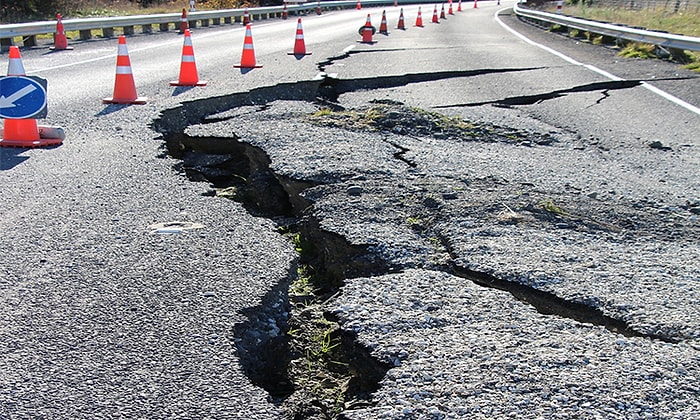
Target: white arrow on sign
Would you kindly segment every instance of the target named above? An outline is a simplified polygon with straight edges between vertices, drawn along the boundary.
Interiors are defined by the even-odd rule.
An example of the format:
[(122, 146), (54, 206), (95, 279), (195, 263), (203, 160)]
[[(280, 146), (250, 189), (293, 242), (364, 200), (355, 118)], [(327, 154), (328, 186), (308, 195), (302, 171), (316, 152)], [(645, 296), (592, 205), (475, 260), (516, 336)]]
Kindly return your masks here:
[(0, 108), (10, 108), (17, 106), (13, 103), (20, 99), (37, 89), (34, 85), (28, 85), (7, 97), (4, 96), (0, 96)]

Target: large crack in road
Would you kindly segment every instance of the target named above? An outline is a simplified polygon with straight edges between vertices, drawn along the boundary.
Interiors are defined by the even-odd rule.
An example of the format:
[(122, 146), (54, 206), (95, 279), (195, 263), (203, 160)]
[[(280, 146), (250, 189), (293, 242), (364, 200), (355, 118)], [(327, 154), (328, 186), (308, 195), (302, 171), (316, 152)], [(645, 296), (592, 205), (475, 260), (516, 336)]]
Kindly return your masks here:
[[(678, 337), (639, 331), (624, 320), (605, 315), (597, 308), (562, 298), (553, 293), (464, 266), (448, 238), (436, 227), (448, 214), (442, 214), (443, 201), (456, 199), (458, 192), (437, 193), (429, 188), (414, 188), (409, 205), (412, 216), (407, 219), (411, 230), (433, 247), (431, 261), (404, 265), (386, 258), (378, 245), (359, 245), (326, 228), (314, 211), (320, 196), (340, 189), (346, 197), (364, 195), (371, 174), (359, 174), (355, 177), (329, 175), (321, 178), (292, 176), (278, 172), (268, 151), (248, 141), (246, 132), (229, 132), (223, 137), (217, 133), (207, 136), (186, 134), (188, 127), (199, 125), (205, 132), (209, 126), (264, 112), (270, 104), (283, 100), (316, 105), (320, 113), (311, 115), (311, 123), (323, 127), (341, 127), (349, 122), (381, 133), (382, 140), (396, 150), (391, 156), (412, 170), (418, 166), (410, 148), (402, 139), (445, 138), (463, 141), (500, 142), (512, 146), (547, 147), (556, 142), (554, 138), (510, 128), (464, 122), (435, 113), (410, 110), (398, 103), (378, 102), (365, 109), (347, 111), (337, 102), (341, 93), (492, 73), (528, 71), (535, 68), (514, 68), (416, 74), (349, 80), (328, 77), (295, 83), (282, 83), (245, 92), (186, 102), (175, 108), (165, 110), (152, 126), (163, 135), (165, 154), (182, 161), (176, 167), (194, 181), (207, 181), (213, 186), (212, 195), (232, 198), (243, 203), (252, 214), (276, 221), (284, 233), (297, 241), (300, 254), (297, 275), (288, 280), (293, 285), (303, 281), (312, 283), (305, 292), (281, 291), (289, 298), (279, 302), (280, 291), (270, 292), (270, 299), (246, 312), (249, 322), (235, 327), (239, 356), (244, 369), (254, 383), (266, 389), (289, 418), (335, 418), (342, 410), (369, 405), (371, 395), (391, 365), (372, 356), (370, 350), (357, 342), (352, 334), (339, 328), (330, 314), (324, 312), (324, 302), (339, 292), (347, 279), (378, 276), (417, 267), (447, 272), (486, 287), (509, 291), (515, 298), (529, 303), (543, 314), (560, 316), (602, 326), (622, 335), (655, 338), (677, 343)], [(569, 93), (628, 88), (638, 85), (639, 81), (587, 85), (537, 96), (455, 106), (497, 105), (531, 103)], [(581, 229), (608, 231), (606, 224), (580, 220)], [(540, 215), (562, 225), (557, 208), (552, 207)], [(303, 332), (304, 324), (313, 324), (313, 329)], [(322, 111), (331, 104), (333, 111)], [(496, 184), (509, 182), (492, 179)], [(372, 113), (383, 118), (369, 118)]]

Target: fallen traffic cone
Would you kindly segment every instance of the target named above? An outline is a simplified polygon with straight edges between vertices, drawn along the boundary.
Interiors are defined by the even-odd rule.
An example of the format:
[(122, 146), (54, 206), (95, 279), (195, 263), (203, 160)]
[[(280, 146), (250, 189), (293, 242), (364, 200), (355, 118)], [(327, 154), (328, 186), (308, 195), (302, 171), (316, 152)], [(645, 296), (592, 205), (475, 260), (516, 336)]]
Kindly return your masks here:
[(68, 46), (64, 27), (62, 21), (62, 17), (59, 12), (56, 16), (57, 22), (56, 27), (55, 42), (53, 47), (50, 47), (51, 50), (71, 50), (74, 48)]
[(254, 47), (252, 37), (252, 33), (249, 23), (246, 27), (241, 63), (233, 66), (236, 68), (261, 68), (262, 66), (256, 64), (256, 60), (254, 51)]
[(453, 15), (454, 14), (453, 9), (452, 0), (449, 0), (448, 14), (451, 15)]
[(388, 30), (387, 25), (386, 14), (384, 10), (382, 13), (382, 18), (380, 24), (379, 33), (383, 34), (388, 35)]
[(122, 35), (118, 40), (118, 51), (116, 67), (116, 72), (113, 97), (103, 98), (103, 103), (107, 104), (111, 103), (118, 104), (145, 104), (147, 98), (143, 97), (138, 97), (136, 90), (126, 43), (126, 37)]
[[(18, 147), (29, 148), (62, 144), (64, 136), (62, 129), (57, 127), (41, 127), (37, 125), (36, 119), (26, 119), (28, 118), (16, 119), (6, 118), (4, 121), (4, 126), (0, 131), (0, 147)], [(18, 46), (11, 46), (9, 53), (9, 60), (7, 76), (26, 76), (25, 70), (21, 60), (20, 52)], [(10, 101), (13, 108), (15, 105), (11, 99), (1, 95), (1, 99)], [(23, 95), (24, 97), (32, 92), (31, 91)], [(42, 132), (45, 134), (42, 139)]]
[(423, 24), (421, 11), (421, 7), (419, 7), (417, 16), (415, 24), (416, 27), (421, 27), (425, 26)]
[(362, 6), (361, 8), (361, 2), (362, 1), (358, 0), (356, 7), (356, 10), (361, 10)]
[(311, 55), (311, 52), (307, 52), (305, 45), (302, 25), (301, 18), (298, 18), (295, 40), (294, 48), (293, 52), (287, 54), (298, 56)]
[(462, 0), (459, 0), (458, 5), (457, 11), (460, 12), (462, 12)]
[(403, 8), (401, 8), (400, 10), (399, 21), (398, 19), (397, 29), (404, 30), (406, 29), (405, 26), (403, 11)]
[(248, 25), (251, 23), (248, 9), (247, 7), (244, 11), (244, 14), (242, 20), (242, 25)]
[(371, 17), (368, 13), (367, 18), (365, 25), (360, 28), (360, 32), (362, 35), (362, 40), (357, 42), (371, 44), (375, 43), (372, 38), (376, 30), (371, 24)]
[(283, 21), (284, 20), (288, 19), (288, 14), (287, 5), (286, 1), (283, 6), (282, 17)]
[(435, 4), (434, 11), (432, 18), (432, 23), (439, 23), (438, 15), (437, 11), (437, 7)]
[(182, 52), (182, 57), (180, 67), (180, 72), (178, 81), (171, 81), (170, 86), (204, 86), (208, 83), (205, 81), (199, 81), (198, 76), (191, 37), (189, 29), (185, 29), (184, 40)]
[(187, 17), (187, 13), (185, 8), (183, 8), (180, 22), (180, 26), (179, 33), (184, 35), (185, 31), (185, 30), (189, 29), (188, 21)]

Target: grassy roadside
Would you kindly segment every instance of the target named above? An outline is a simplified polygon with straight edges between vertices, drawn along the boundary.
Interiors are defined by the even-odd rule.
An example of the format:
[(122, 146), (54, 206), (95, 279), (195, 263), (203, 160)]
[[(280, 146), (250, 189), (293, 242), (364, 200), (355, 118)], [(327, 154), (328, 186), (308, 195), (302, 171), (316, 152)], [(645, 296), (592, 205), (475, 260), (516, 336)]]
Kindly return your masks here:
[[(190, 10), (189, 0), (35, 0), (24, 5), (19, 6), (13, 3), (24, 3), (20, 0), (7, 0), (5, 5), (0, 0), (0, 23), (16, 23), (46, 20), (53, 20), (56, 13), (61, 13), (64, 19), (94, 17), (105, 17), (171, 13), (179, 13), (183, 9)], [(269, 2), (275, 0), (196, 0), (196, 10), (230, 9), (248, 7), (256, 7), (265, 1)]]
[[(670, 13), (662, 9), (652, 9), (634, 10), (618, 8), (604, 7), (594, 7), (583, 4), (577, 5), (570, 5), (562, 7), (562, 13), (568, 15), (586, 19), (625, 24), (630, 26), (643, 27), (650, 30), (665, 31), (670, 33), (679, 34), (696, 37), (700, 37), (700, 12), (688, 12)], [(549, 11), (556, 13), (556, 7), (551, 7)]]
[[(566, 15), (585, 19), (623, 24), (630, 26), (645, 28), (651, 30), (696, 37), (700, 37), (700, 11), (683, 11), (676, 13), (670, 13), (662, 8), (654, 9), (631, 10), (622, 8), (606, 7), (594, 7), (582, 3), (575, 5), (564, 5), (561, 12)], [(620, 54), (626, 57), (649, 58), (659, 58), (654, 52), (655, 48), (645, 44), (632, 43), (623, 49)], [(685, 68), (700, 73), (700, 52), (686, 51), (687, 62), (683, 63)], [(547, 7), (547, 11), (556, 13), (556, 5)]]

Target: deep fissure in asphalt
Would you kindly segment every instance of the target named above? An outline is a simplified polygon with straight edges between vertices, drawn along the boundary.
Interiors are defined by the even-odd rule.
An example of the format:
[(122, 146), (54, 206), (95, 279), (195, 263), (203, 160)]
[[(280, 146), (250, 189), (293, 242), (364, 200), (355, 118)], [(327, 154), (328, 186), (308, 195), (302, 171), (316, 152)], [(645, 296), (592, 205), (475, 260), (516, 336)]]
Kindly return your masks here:
[[(286, 178), (272, 172), (269, 156), (261, 149), (241, 141), (234, 133), (230, 138), (212, 137), (189, 137), (183, 132), (191, 124), (215, 122), (234, 117), (209, 117), (239, 107), (252, 105), (264, 108), (268, 104), (277, 100), (315, 101), (325, 106), (333, 104), (342, 109), (336, 98), (344, 92), (482, 74), (473, 71), (437, 73), (354, 80), (325, 79), (295, 83), (283, 83), (246, 92), (186, 102), (175, 108), (164, 111), (152, 126), (164, 135), (165, 154), (182, 161), (175, 166), (192, 180), (210, 182), (215, 189), (210, 193), (240, 201), (254, 215), (271, 218), (286, 229), (286, 234), (295, 234), (302, 240), (314, 245), (314, 250), (301, 252), (298, 267), (313, 267), (314, 291), (295, 314), (295, 298), (280, 300), (279, 295), (287, 296), (289, 285), (301, 277), (301, 271), (293, 272), (279, 290), (271, 291), (262, 305), (247, 310), (248, 322), (235, 326), (238, 353), (244, 369), (253, 382), (267, 390), (273, 399), (285, 409), (288, 418), (300, 418), (317, 415), (332, 419), (344, 408), (369, 404), (370, 396), (390, 366), (373, 358), (368, 350), (357, 343), (354, 337), (335, 326), (332, 317), (321, 310), (323, 302), (339, 290), (345, 280), (353, 277), (382, 275), (392, 270), (366, 247), (351, 246), (343, 237), (323, 230), (313, 216), (312, 208), (300, 193), (314, 184)], [(303, 322), (316, 323), (319, 319), (325, 331), (322, 340), (327, 340), (328, 359), (348, 380), (341, 386), (333, 384), (336, 402), (321, 401), (309, 390), (300, 388), (290, 374), (290, 366), (303, 355), (303, 351), (293, 346), (293, 326)], [(599, 311), (583, 304), (576, 304), (521, 284), (500, 280), (486, 274), (470, 271), (451, 262), (442, 269), (486, 287), (507, 290), (517, 298), (533, 305), (543, 314), (553, 314), (603, 326), (625, 335), (643, 336), (628, 327), (624, 322), (603, 316)], [(410, 166), (415, 165), (404, 157), (407, 148), (394, 144), (398, 150), (394, 157)], [(307, 384), (314, 387), (324, 386), (324, 377), (319, 382)], [(442, 245), (449, 252), (449, 245), (442, 239)], [(508, 69), (502, 71), (521, 71), (530, 69)], [(611, 88), (607, 84), (599, 90)], [(318, 298), (314, 306), (311, 298)], [(581, 91), (590, 91), (588, 86)]]

